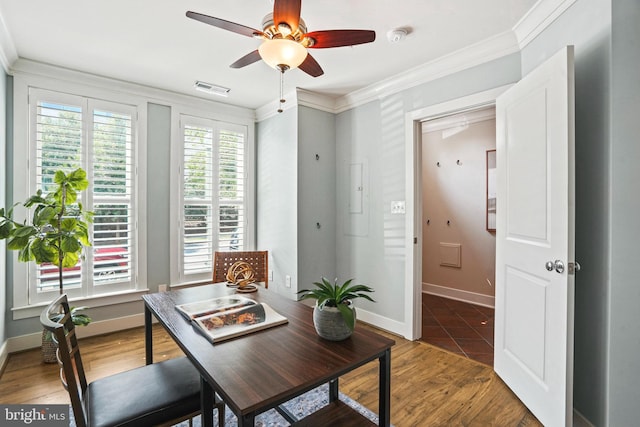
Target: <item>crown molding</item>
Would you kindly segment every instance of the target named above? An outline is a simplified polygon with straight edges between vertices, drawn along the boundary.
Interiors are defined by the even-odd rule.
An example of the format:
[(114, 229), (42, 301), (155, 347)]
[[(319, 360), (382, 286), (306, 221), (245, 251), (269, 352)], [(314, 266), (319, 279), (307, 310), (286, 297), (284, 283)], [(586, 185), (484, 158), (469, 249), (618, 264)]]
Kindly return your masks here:
[(350, 93), (337, 99), (336, 106), (336, 112), (341, 112), (391, 95), (434, 80), (499, 58), (519, 51), (515, 34), (509, 30), (431, 61), (359, 90)]
[(18, 58), (17, 49), (16, 51), (15, 45), (1, 13), (0, 14), (0, 64), (4, 69), (6, 73), (10, 73), (11, 66)]
[(552, 23), (566, 10), (578, 0), (540, 0), (513, 26), (513, 31), (516, 35), (520, 51), (524, 48)]
[(331, 113), (336, 113), (335, 107), (336, 103), (336, 98), (331, 96), (298, 88), (296, 92), (298, 105), (305, 106), (319, 110)]
[[(284, 110), (299, 105), (305, 105), (336, 114), (446, 76), (520, 51), (578, 0), (539, 0), (515, 25), (512, 29), (441, 57), (340, 97), (335, 98), (303, 90), (297, 89), (296, 96), (292, 98), (291, 92), (286, 99), (296, 99), (289, 103)], [(257, 121), (261, 121), (276, 114), (279, 102), (274, 101), (256, 110)]]
[[(285, 94), (285, 98), (286, 102), (282, 105), (282, 110), (285, 111), (294, 107), (300, 106), (304, 106), (331, 113), (336, 113), (335, 106), (335, 98), (322, 94), (298, 88)], [(277, 115), (280, 107), (279, 101), (274, 100), (256, 109), (256, 121), (259, 122)]]

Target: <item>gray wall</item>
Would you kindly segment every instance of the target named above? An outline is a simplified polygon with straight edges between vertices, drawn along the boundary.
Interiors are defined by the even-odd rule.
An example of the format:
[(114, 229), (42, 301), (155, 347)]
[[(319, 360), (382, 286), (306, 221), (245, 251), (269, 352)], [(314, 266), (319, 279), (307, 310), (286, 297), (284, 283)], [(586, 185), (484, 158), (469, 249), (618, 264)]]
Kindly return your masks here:
[[(339, 114), (336, 119), (337, 171), (337, 277), (352, 277), (375, 288), (375, 299), (385, 303), (377, 304), (362, 301), (362, 308), (400, 322), (404, 321), (405, 245), (405, 215), (391, 215), (391, 202), (405, 200), (405, 113), (439, 103), (515, 82), (521, 77), (520, 54), (513, 54), (415, 87)], [(361, 163), (368, 164), (369, 177), (365, 185), (368, 190), (366, 207), (368, 214), (356, 219), (348, 213), (349, 163)]]
[(335, 115), (303, 106), (298, 108), (298, 253), (298, 289), (310, 289), (313, 282), (320, 281), (323, 276), (333, 281), (336, 274), (336, 156), (335, 133)]
[[(608, 402), (614, 404), (606, 389), (612, 385), (607, 380), (609, 335), (613, 325), (609, 320), (610, 311), (616, 317), (622, 307), (610, 308), (609, 291), (624, 283), (631, 286), (638, 282), (624, 280), (616, 284), (609, 265), (612, 248), (609, 238), (611, 212), (617, 204), (610, 204), (612, 142), (610, 137), (611, 77), (609, 66), (611, 55), (611, 0), (580, 0), (522, 51), (523, 75), (566, 45), (575, 45), (576, 138), (576, 258), (584, 268), (576, 277), (575, 348), (574, 367), (574, 407), (596, 425), (632, 425), (638, 422), (637, 403), (640, 399), (637, 394), (638, 372), (626, 371), (625, 375), (636, 390), (625, 398), (616, 398), (618, 404), (631, 397), (633, 404), (634, 422), (613, 422), (607, 413)], [(638, 228), (627, 212), (617, 221), (630, 239)], [(638, 201), (637, 191), (629, 187), (634, 181), (617, 183), (628, 199)], [(625, 256), (635, 254), (636, 261), (631, 263), (637, 270), (637, 249), (623, 252)], [(626, 141), (627, 145), (637, 145), (637, 136)], [(630, 69), (637, 75), (638, 62)], [(636, 337), (634, 354), (640, 350)], [(638, 302), (637, 296), (629, 301)], [(612, 349), (617, 344), (611, 340)]]
[[(256, 124), (257, 164), (257, 248), (270, 250), (270, 268), (275, 276), (269, 286), (294, 299), (299, 289), (309, 289), (314, 281), (319, 281), (323, 276), (333, 280), (336, 270), (335, 241), (336, 231), (336, 177), (335, 115), (304, 106), (298, 106)], [(291, 288), (285, 288), (285, 275), (291, 275)]]
[(148, 121), (147, 134), (148, 138), (147, 151), (147, 249), (147, 280), (149, 289), (156, 291), (158, 284), (170, 284), (170, 249), (169, 244), (170, 220), (169, 216), (170, 206), (169, 190), (170, 186), (170, 154), (171, 124), (171, 107), (149, 103), (148, 108)]
[[(291, 108), (282, 113), (258, 123), (256, 127), (256, 154), (257, 159), (256, 184), (256, 194), (260, 195), (257, 202), (257, 250), (269, 250), (269, 267), (273, 272), (273, 279), (268, 287), (293, 298), (298, 282), (298, 251), (297, 244), (298, 238), (297, 229), (298, 213), (297, 209), (298, 175), (297, 159), (298, 155), (298, 143), (297, 139), (298, 129), (298, 113), (296, 108)], [(285, 288), (285, 275), (291, 276), (291, 288)]]
[(640, 240), (640, 227), (638, 223), (640, 208), (640, 192), (637, 187), (640, 182), (640, 139), (640, 2), (636, 0), (612, 0), (611, 131), (611, 193), (610, 288), (609, 377), (608, 421), (611, 426), (638, 424), (640, 417), (640, 370), (639, 366), (640, 338), (638, 307), (640, 300), (640, 250), (638, 244)]
[[(0, 186), (0, 207), (6, 207), (6, 202), (5, 183), (7, 182), (6, 159), (7, 112), (7, 105), (9, 101), (7, 98), (7, 83), (8, 77), (4, 70), (0, 70), (0, 175), (2, 183)], [(7, 291), (6, 280), (6, 240), (0, 241), (0, 345), (5, 342), (6, 338), (5, 328), (6, 298)]]

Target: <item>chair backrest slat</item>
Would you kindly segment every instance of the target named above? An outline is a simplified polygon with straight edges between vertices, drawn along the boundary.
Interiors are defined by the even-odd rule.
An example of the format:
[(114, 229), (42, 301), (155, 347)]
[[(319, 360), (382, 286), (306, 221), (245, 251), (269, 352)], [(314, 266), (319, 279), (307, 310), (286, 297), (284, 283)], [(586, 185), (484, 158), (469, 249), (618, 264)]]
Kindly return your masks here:
[[(54, 341), (58, 347), (56, 351), (56, 357), (61, 366), (60, 373), (61, 382), (69, 394), (77, 427), (86, 427), (86, 416), (83, 397), (87, 387), (87, 383), (77, 338), (66, 294), (63, 294), (51, 303), (41, 314), (40, 321), (44, 328), (52, 334)], [(50, 320), (55, 316), (63, 314), (59, 321)]]
[(268, 268), (268, 251), (244, 251), (222, 252), (215, 251), (214, 256), (213, 277), (212, 279), (214, 283), (222, 282), (226, 282), (226, 275), (230, 267), (239, 261), (243, 261), (251, 266), (255, 274), (255, 278), (256, 282), (264, 282), (265, 288), (268, 288), (268, 281), (269, 277)]

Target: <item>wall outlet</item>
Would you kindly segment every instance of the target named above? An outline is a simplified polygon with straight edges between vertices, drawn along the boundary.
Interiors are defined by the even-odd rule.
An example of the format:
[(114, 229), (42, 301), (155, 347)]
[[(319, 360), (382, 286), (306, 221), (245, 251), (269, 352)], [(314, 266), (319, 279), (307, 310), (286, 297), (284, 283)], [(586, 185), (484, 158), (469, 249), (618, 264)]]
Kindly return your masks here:
[(166, 292), (167, 290), (167, 285), (165, 284), (161, 284), (159, 285), (158, 286), (158, 292)]
[(290, 275), (286, 275), (285, 278), (285, 287), (290, 288), (291, 286), (291, 277)]
[(269, 281), (272, 282), (273, 280), (273, 270), (270, 269), (268, 273)]

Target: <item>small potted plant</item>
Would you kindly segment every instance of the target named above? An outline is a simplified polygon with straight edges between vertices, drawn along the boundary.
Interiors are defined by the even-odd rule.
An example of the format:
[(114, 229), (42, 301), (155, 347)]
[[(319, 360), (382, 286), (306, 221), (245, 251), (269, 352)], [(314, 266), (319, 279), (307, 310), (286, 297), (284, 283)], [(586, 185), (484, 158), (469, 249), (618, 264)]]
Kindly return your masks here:
[(354, 331), (356, 320), (356, 312), (351, 300), (362, 298), (375, 302), (367, 293), (375, 291), (371, 288), (363, 284), (352, 285), (353, 278), (339, 285), (336, 278), (333, 284), (323, 277), (321, 282), (314, 282), (315, 289), (299, 291), (300, 299), (316, 299), (313, 316), (314, 325), (319, 336), (332, 341), (339, 341), (348, 338)]

